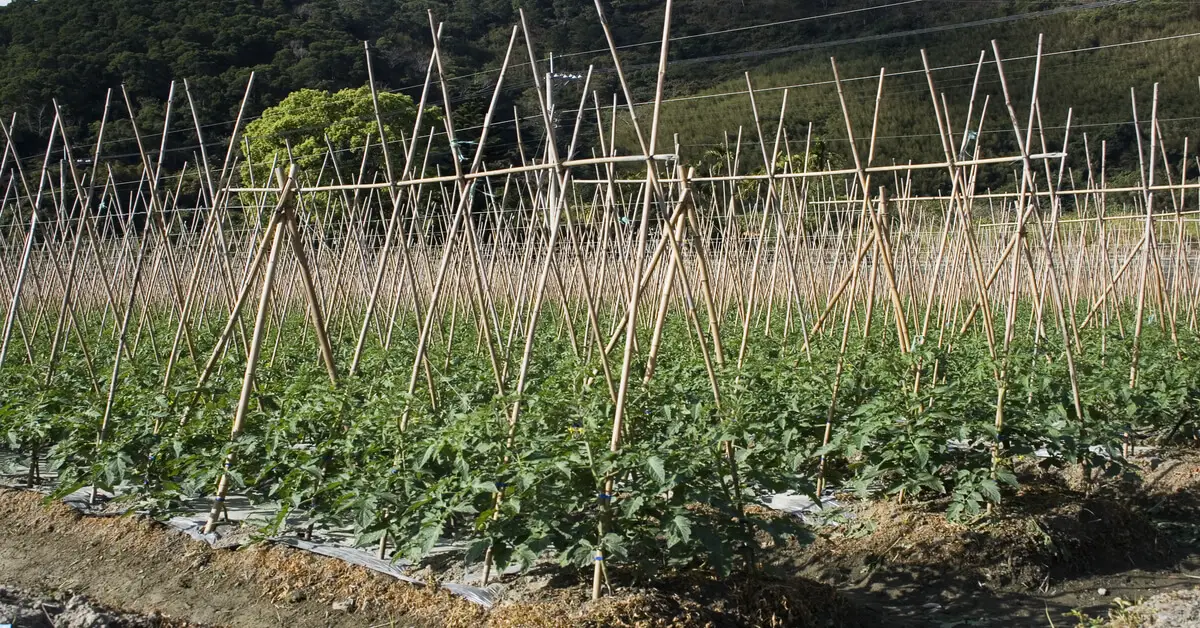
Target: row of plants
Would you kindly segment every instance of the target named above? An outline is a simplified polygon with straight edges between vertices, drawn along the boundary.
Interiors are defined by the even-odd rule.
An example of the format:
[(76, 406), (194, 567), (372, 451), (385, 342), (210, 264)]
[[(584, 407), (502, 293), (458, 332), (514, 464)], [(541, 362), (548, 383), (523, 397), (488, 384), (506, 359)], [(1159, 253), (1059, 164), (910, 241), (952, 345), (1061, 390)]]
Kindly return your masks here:
[[(47, 381), (45, 364), (8, 364), (0, 375), (0, 425), (11, 461), (45, 458), (58, 474), (57, 495), (92, 485), (117, 492), (132, 505), (164, 517), (214, 492), (228, 454), (235, 456), (228, 472), (233, 492), (279, 507), (266, 532), (284, 533), (289, 516), (300, 515), (318, 525), (351, 528), (364, 547), (388, 536), (398, 555), (419, 562), (437, 543), (462, 542), (468, 562), (480, 562), (489, 551), (497, 566), (528, 565), (551, 554), (564, 565), (590, 566), (599, 547), (609, 561), (640, 574), (680, 568), (708, 568), (724, 573), (753, 561), (755, 534), (805, 538), (799, 520), (748, 507), (784, 490), (813, 495), (822, 470), (829, 485), (868, 496), (940, 501), (952, 519), (969, 521), (1003, 499), (1017, 483), (1011, 461), (1030, 456), (1047, 466), (1086, 465), (1108, 473), (1122, 470), (1121, 447), (1130, 434), (1168, 438), (1194, 434), (1200, 400), (1200, 341), (1185, 329), (1176, 340), (1157, 326), (1146, 326), (1139, 351), (1139, 386), (1130, 389), (1131, 342), (1116, 330), (1080, 329), (1083, 350), (1075, 356), (1085, 415), (1076, 415), (1061, 341), (1017, 335), (1003, 364), (994, 362), (980, 333), (943, 342), (916, 339), (912, 353), (902, 354), (886, 331), (849, 339), (834, 412), (829, 414), (839, 357), (839, 334), (815, 337), (806, 353), (794, 335), (786, 341), (757, 329), (742, 367), (715, 367), (719, 406), (695, 340), (679, 320), (667, 325), (657, 371), (647, 384), (634, 372), (621, 447), (611, 452), (613, 406), (597, 361), (578, 358), (551, 319), (542, 326), (519, 421), (509, 427), (513, 395), (497, 395), (489, 360), (476, 346), (474, 322), (458, 320), (453, 355), (432, 354), (436, 400), (423, 389), (407, 395), (412, 347), (368, 351), (359, 376), (332, 385), (298, 316), (273, 332), (283, 335), (258, 370), (254, 395), (243, 431), (231, 440), (230, 426), (241, 383), (243, 360), (232, 350), (202, 391), (181, 385), (162, 390), (163, 359), (144, 341), (120, 373), (112, 418), (102, 441), (97, 438), (107, 391), (93, 392), (80, 353), (67, 351)], [(998, 370), (1007, 373), (1003, 430), (995, 430)], [(92, 355), (112, 355), (116, 344), (106, 335), (92, 349)], [(173, 334), (171, 320), (152, 320), (158, 338)], [(334, 346), (338, 360), (347, 361), (353, 349), (349, 340)], [(214, 330), (198, 330), (198, 347), (212, 347)], [(194, 377), (195, 367), (184, 359), (178, 380)], [(824, 443), (827, 415), (832, 417), (829, 441)]]

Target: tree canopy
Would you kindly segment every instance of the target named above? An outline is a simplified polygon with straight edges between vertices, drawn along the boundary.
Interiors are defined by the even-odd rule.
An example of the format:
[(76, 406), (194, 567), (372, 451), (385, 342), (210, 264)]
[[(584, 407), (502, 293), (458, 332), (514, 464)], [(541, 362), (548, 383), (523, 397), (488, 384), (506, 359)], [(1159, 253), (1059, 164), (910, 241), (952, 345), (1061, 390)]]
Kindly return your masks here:
[[(325, 90), (302, 89), (289, 95), (277, 105), (266, 109), (260, 117), (246, 126), (243, 159), (257, 165), (269, 164), (277, 154), (281, 162), (292, 161), (301, 169), (318, 168), (329, 147), (341, 154), (361, 150), (369, 136), (377, 147), (379, 140), (378, 124), (369, 86), (346, 88), (333, 93)], [(379, 116), (389, 142), (411, 134), (416, 115), (416, 106), (408, 95), (389, 92), (378, 93)]]

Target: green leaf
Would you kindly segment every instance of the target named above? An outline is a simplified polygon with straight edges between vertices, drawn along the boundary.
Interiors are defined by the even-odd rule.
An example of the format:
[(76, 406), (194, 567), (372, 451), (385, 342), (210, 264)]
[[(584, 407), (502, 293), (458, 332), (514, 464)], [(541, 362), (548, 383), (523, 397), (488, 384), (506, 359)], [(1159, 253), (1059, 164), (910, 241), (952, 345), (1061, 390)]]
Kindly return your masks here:
[(486, 554), (487, 549), (491, 546), (491, 539), (487, 538), (473, 540), (468, 546), (464, 556), (464, 562), (469, 565), (482, 561)]
[(650, 456), (646, 461), (646, 468), (653, 478), (660, 484), (666, 484), (666, 476), (663, 461), (657, 456)]
[(996, 473), (996, 479), (1001, 483), (1015, 487), (1019, 485), (1017, 478), (1014, 474), (1007, 470), (1003, 469), (998, 469)]
[(679, 543), (689, 543), (691, 536), (691, 520), (682, 514), (677, 514), (671, 521), (667, 530), (667, 544), (669, 548)]
[(607, 555), (611, 555), (623, 558), (628, 556), (624, 537), (614, 533), (608, 533), (603, 537), (601, 546), (605, 549)]
[(998, 503), (1001, 498), (1000, 490), (995, 481), (989, 479), (985, 479), (978, 484), (978, 491), (986, 498), (994, 503)]

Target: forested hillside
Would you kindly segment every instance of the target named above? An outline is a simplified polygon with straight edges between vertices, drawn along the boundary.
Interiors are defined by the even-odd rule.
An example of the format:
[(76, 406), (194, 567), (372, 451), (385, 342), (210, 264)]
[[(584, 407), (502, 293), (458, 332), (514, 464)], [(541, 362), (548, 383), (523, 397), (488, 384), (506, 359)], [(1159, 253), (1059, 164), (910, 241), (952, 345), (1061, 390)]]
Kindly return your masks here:
[[(72, 137), (85, 142), (100, 116), (107, 88), (125, 85), (143, 131), (159, 129), (171, 79), (186, 79), (209, 143), (229, 133), (250, 72), (257, 73), (248, 113), (255, 115), (299, 88), (337, 89), (363, 85), (367, 76), (362, 41), (370, 41), (376, 80), (383, 86), (417, 95), (431, 48), (427, 11), (445, 24), (443, 42), (456, 119), (465, 128), (482, 117), (499, 63), (520, 7), (524, 7), (539, 58), (554, 53), (557, 71), (582, 74), (593, 61), (599, 69), (611, 67), (593, 3), (573, 0), (16, 0), (0, 10), (0, 111), (16, 113), (15, 133), (24, 156), (36, 153), (53, 119), (52, 99), (57, 99)], [(832, 86), (829, 56), (836, 56), (844, 78), (874, 77), (883, 65), (891, 72), (920, 69), (919, 49), (927, 48), (934, 66), (959, 66), (934, 73), (954, 112), (961, 116), (979, 53), (995, 38), (1008, 57), (1032, 55), (1038, 33), (1046, 34), (1046, 51), (1072, 50), (1200, 32), (1200, 3), (1167, 0), (1087, 2), (1010, 0), (676, 0), (667, 98), (702, 95), (707, 97), (669, 102), (665, 109), (662, 142), (669, 145), (678, 132), (683, 153), (693, 162), (722, 147), (723, 133), (746, 125), (746, 140), (755, 139), (746, 95), (714, 96), (744, 90), (746, 70), (758, 87), (797, 85), (790, 92), (787, 121), (788, 139), (801, 143), (810, 120), (836, 160), (843, 127)], [(1150, 83), (1161, 80), (1163, 124), (1190, 125), (1200, 71), (1199, 39), (1178, 39), (1050, 56), (1044, 68), (1042, 107), (1046, 126), (1061, 126), (1070, 105), (1077, 125), (1113, 143), (1113, 152), (1127, 159), (1131, 134), (1110, 123), (1130, 121), (1129, 87), (1138, 87), (1148, 106)], [(882, 159), (911, 158), (939, 149), (923, 74), (890, 77), (880, 128)], [(604, 0), (637, 100), (651, 99), (662, 21), (661, 0)], [(513, 108), (533, 114), (528, 65), (515, 69), (508, 82), (499, 118), (511, 120)], [(868, 117), (876, 84), (874, 78), (847, 83), (856, 113)], [(1027, 59), (1012, 61), (1009, 76), (1018, 92), (1027, 93), (1033, 64)], [(592, 84), (605, 104), (617, 89), (614, 74), (600, 71)], [(105, 134), (120, 145), (114, 155), (133, 150), (128, 130), (117, 124)], [(765, 120), (778, 119), (779, 91), (758, 100)], [(560, 102), (577, 103), (579, 81), (562, 81)], [(196, 139), (172, 140), (178, 159), (190, 158)], [(502, 131), (492, 153), (512, 153), (514, 137)], [(984, 85), (998, 115), (998, 82), (989, 74)], [(982, 141), (1006, 143), (1005, 128), (992, 125)], [(118, 90), (110, 119), (128, 117)], [(176, 116), (181, 138), (190, 134), (190, 114)], [(632, 137), (622, 128), (621, 142), (631, 148)]]

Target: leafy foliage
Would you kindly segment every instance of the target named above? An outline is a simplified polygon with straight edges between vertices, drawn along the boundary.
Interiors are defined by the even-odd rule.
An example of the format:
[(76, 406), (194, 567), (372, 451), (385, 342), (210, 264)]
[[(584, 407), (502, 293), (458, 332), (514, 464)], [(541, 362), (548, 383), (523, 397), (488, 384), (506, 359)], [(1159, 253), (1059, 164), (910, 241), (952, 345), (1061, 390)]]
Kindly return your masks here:
[[(377, 145), (380, 141), (374, 106), (369, 85), (354, 89), (344, 89), (333, 93), (323, 90), (303, 89), (289, 95), (277, 105), (266, 109), (260, 117), (246, 126), (245, 162), (254, 164), (257, 175), (262, 177), (276, 156), (285, 162), (289, 159), (304, 170), (320, 168), (329, 145), (346, 153), (348, 149), (361, 150), (368, 137)], [(379, 117), (387, 137), (391, 142), (410, 134), (416, 115), (414, 103), (407, 95), (389, 92), (378, 93)]]
[[(17, 459), (46, 458), (61, 475), (60, 493), (95, 484), (164, 516), (213, 491), (229, 454), (232, 490), (279, 509), (269, 531), (284, 532), (293, 513), (333, 526), (350, 526), (365, 546), (388, 534), (399, 555), (418, 561), (439, 543), (462, 542), (468, 561), (480, 561), (489, 550), (498, 565), (527, 564), (552, 555), (565, 565), (588, 567), (597, 548), (641, 574), (700, 566), (723, 574), (752, 562), (758, 534), (805, 539), (800, 521), (750, 507), (775, 492), (811, 493), (822, 460), (829, 483), (868, 496), (940, 501), (951, 519), (973, 520), (1017, 483), (1010, 466), (1017, 457), (1034, 457), (1047, 467), (1086, 463), (1096, 470), (1121, 471), (1120, 446), (1128, 432), (1171, 439), (1195, 432), (1200, 402), (1197, 338), (1182, 329), (1177, 345), (1157, 326), (1145, 328), (1140, 360), (1144, 384), (1128, 388), (1129, 346), (1114, 331), (1080, 330), (1087, 350), (1075, 356), (1087, 401), (1085, 417), (1075, 417), (1060, 347), (1054, 337), (1040, 339), (1036, 359), (1010, 360), (1003, 430), (995, 431), (996, 368), (981, 337), (966, 335), (941, 348), (919, 341), (911, 354), (896, 352), (886, 332), (850, 342), (828, 445), (822, 444), (838, 352), (837, 337), (815, 337), (807, 354), (795, 343), (757, 332), (743, 368), (718, 368), (719, 407), (686, 326), (669, 324), (656, 377), (631, 389), (622, 448), (610, 452), (612, 405), (605, 386), (595, 378), (598, 365), (576, 356), (550, 323), (541, 328), (520, 421), (509, 424), (512, 397), (496, 396), (489, 364), (482, 354), (461, 350), (436, 375), (440, 399), (402, 393), (411, 357), (408, 349), (370, 350), (364, 359), (364, 376), (331, 386), (300, 332), (305, 319), (290, 316), (274, 331), (283, 341), (258, 372), (256, 393), (242, 433), (231, 441), (228, 427), (241, 383), (234, 350), (205, 390), (163, 389), (150, 343), (135, 345), (135, 367), (122, 370), (114, 413), (103, 443), (97, 441), (105, 397), (90, 389), (80, 356), (69, 350), (48, 384), (27, 364), (0, 373), (0, 431)], [(1013, 356), (1034, 355), (1030, 339), (1016, 338)], [(471, 340), (476, 326), (460, 320), (456, 335)], [(172, 329), (169, 319), (150, 319), (160, 337)], [(343, 360), (353, 347), (342, 341), (334, 349)], [(1104, 354), (1094, 350), (1107, 332)], [(603, 494), (610, 477), (614, 494)]]

